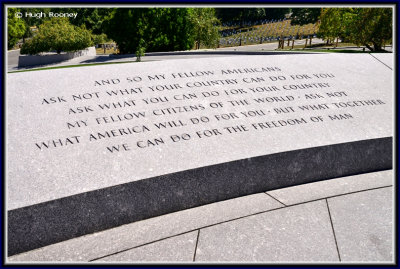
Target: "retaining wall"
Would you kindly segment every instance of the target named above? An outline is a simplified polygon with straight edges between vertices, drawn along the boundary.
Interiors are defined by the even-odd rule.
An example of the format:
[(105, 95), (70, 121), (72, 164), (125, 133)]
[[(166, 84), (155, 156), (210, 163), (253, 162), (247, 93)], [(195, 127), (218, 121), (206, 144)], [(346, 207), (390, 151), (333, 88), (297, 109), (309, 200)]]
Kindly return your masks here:
[(34, 66), (39, 65), (44, 65), (61, 62), (64, 61), (79, 57), (86, 56), (96, 56), (96, 52), (95, 47), (90, 47), (83, 50), (78, 51), (74, 52), (70, 52), (58, 54), (31, 55), (20, 55), (19, 58), (18, 63), (18, 67)]

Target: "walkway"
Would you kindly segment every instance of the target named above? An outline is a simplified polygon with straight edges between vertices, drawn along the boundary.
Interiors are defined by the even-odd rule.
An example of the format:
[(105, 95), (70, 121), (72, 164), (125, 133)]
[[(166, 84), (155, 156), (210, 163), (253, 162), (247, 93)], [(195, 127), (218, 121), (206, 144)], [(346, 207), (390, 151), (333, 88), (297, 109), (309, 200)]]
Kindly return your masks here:
[(107, 263), (123, 262), (155, 262), (192, 263), (225, 262), (246, 263), (253, 262), (268, 263), (285, 262), (308, 263), (312, 262), (347, 263), (394, 263), (394, 253), (393, 170), (383, 171), (334, 179), (261, 193), (224, 201), (177, 212), (141, 221), (59, 243), (11, 257), (9, 262), (28, 261), (63, 261)]

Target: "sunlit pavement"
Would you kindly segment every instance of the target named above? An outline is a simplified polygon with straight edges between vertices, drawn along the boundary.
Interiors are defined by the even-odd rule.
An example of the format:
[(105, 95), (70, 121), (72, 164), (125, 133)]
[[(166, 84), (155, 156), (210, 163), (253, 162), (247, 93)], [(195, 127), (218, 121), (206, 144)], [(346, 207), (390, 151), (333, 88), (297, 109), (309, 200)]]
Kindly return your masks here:
[(240, 263), (259, 262), (263, 263), (290, 262), (369, 263), (394, 263), (394, 237), (393, 170), (377, 172), (333, 179), (260, 193), (206, 205), (136, 222), (100, 232), (76, 238), (10, 257), (8, 262), (68, 261), (79, 262), (130, 262), (198, 262), (233, 262)]

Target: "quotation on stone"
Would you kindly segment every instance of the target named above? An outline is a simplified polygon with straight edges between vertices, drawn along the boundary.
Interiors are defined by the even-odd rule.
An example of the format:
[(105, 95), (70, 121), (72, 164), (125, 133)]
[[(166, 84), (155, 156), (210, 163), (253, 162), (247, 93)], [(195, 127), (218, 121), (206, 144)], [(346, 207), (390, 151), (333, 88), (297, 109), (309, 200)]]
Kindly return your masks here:
[(393, 136), (393, 71), (369, 55), (322, 54), (318, 55), (246, 56), (105, 65), (15, 73), (8, 74), (6, 83), (7, 157), (7, 209), (11, 210), (76, 194), (165, 174), (252, 157), (306, 148), (370, 139)]

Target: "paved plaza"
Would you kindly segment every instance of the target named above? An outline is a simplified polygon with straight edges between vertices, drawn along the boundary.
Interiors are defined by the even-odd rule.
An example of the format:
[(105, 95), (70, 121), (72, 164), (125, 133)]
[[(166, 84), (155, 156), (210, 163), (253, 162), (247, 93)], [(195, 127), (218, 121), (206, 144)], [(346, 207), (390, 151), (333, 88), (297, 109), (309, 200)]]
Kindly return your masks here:
[(65, 262), (126, 263), (146, 262), (159, 263), (210, 263), (221, 262), (244, 263), (308, 263), (312, 262), (347, 263), (375, 263), (390, 264), (394, 263), (394, 229), (393, 194), (394, 189), (393, 170), (383, 171), (333, 179), (255, 194), (219, 202), (144, 220), (62, 242), (10, 257), (8, 262)]

